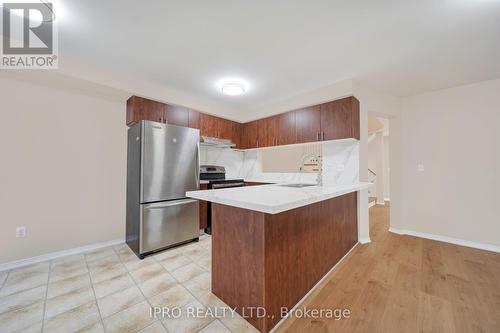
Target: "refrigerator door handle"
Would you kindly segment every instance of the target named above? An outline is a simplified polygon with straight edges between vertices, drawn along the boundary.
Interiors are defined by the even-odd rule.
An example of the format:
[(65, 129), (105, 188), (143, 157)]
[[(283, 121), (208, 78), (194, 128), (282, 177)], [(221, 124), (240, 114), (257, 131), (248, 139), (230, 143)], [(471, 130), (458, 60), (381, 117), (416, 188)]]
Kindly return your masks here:
[(144, 205), (145, 210), (146, 209), (160, 209), (172, 206), (187, 204), (199, 201), (195, 199), (184, 199), (182, 200), (175, 200), (167, 202), (157, 203), (148, 204)]
[(196, 164), (195, 174), (196, 180), (196, 184), (198, 190), (200, 187), (200, 144), (198, 141), (197, 145)]

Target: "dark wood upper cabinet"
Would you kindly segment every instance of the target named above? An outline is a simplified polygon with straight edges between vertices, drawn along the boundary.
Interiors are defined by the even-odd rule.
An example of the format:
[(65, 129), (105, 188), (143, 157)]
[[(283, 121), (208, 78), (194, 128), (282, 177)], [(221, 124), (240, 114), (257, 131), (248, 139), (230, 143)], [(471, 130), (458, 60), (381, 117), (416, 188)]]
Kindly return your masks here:
[(189, 109), (184, 107), (171, 105), (136, 96), (132, 96), (127, 101), (127, 120), (126, 118), (127, 125), (143, 120), (148, 120), (167, 123), (179, 126), (183, 126), (187, 127), (189, 123)]
[(259, 130), (258, 132), (259, 124), (260, 120), (255, 120), (257, 121), (253, 121), (242, 124), (241, 144), (241, 148), (244, 149), (258, 148), (259, 146)]
[(189, 109), (180, 106), (176, 106), (164, 104), (165, 106), (165, 115), (166, 123), (174, 125), (188, 127), (189, 121)]
[(276, 144), (277, 137), (279, 125), (279, 116), (274, 116), (258, 120), (258, 147), (264, 147), (275, 146)]
[(241, 141), (241, 130), (240, 128), (241, 124), (226, 119), (205, 114), (201, 113), (199, 121), (200, 123), (200, 135), (205, 136), (223, 139), (227, 139), (239, 145)]
[(281, 145), (296, 144), (296, 115), (295, 111), (292, 111), (281, 114), (277, 116), (278, 120), (278, 125), (275, 142), (275, 145)]
[(302, 143), (318, 141), (320, 140), (321, 124), (321, 115), (319, 106), (313, 106), (304, 108), (295, 111), (296, 123), (296, 143)]
[(351, 137), (360, 140), (360, 103), (358, 99), (357, 99), (353, 96), (352, 98), (351, 96), (352, 104), (352, 123), (351, 130), (352, 128)]
[(200, 113), (200, 135), (202, 136), (213, 137), (217, 137), (218, 129), (218, 124), (217, 117), (202, 113), (201, 115)]
[(189, 116), (188, 123), (188, 127), (196, 129), (200, 129), (200, 113), (196, 111), (192, 110), (189, 110)]
[(231, 141), (235, 144), (235, 148), (242, 148), (242, 132), (243, 124), (236, 122), (232, 122), (232, 134)]
[(359, 139), (359, 101), (354, 97), (350, 97), (326, 103), (320, 105), (321, 115), (321, 140), (332, 140), (348, 138), (354, 138)]
[(160, 122), (164, 121), (165, 117), (165, 104), (151, 100), (136, 96), (131, 96), (127, 101), (127, 117), (126, 122), (128, 126), (136, 122), (143, 120), (148, 120)]
[(217, 117), (217, 121), (218, 129), (217, 137), (221, 139), (225, 139), (232, 140), (233, 138), (233, 122), (229, 120)]
[(200, 135), (205, 136), (231, 140), (239, 148), (245, 149), (310, 142), (342, 139), (347, 138), (354, 138), (359, 140), (360, 134), (359, 121), (360, 123), (359, 102), (355, 97), (349, 97), (318, 105), (299, 109), (274, 116), (242, 124), (218, 117), (198, 112), (184, 107), (171, 105), (132, 95), (127, 101), (127, 125), (143, 120), (163, 122), (175, 125), (200, 129)]
[(294, 111), (292, 111), (259, 120), (258, 127), (258, 143), (259, 147), (263, 147), (283, 145), (296, 143), (296, 133), (295, 124), (296, 120)]

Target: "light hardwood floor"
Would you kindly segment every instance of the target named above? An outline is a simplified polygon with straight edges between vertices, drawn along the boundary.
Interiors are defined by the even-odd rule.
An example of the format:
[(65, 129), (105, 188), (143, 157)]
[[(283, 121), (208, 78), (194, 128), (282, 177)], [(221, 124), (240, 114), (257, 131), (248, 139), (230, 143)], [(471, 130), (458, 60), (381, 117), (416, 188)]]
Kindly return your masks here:
[(350, 309), (351, 314), (350, 318), (337, 321), (330, 319), (305, 319), (289, 318), (279, 327), (278, 332), (500, 332), (500, 254), (409, 236), (396, 235), (388, 232), (389, 207), (377, 205), (370, 209), (371, 237), (373, 243), (358, 246), (334, 271), (322, 285), (300, 306), (310, 308)]

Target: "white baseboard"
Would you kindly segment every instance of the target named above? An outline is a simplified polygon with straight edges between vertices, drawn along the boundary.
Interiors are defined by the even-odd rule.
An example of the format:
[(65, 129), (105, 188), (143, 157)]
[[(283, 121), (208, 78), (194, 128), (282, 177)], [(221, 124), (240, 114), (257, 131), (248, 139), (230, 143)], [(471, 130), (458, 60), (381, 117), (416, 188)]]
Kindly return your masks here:
[(414, 236), (417, 237), (440, 241), (457, 245), (489, 251), (500, 253), (500, 246), (490, 244), (480, 243), (459, 239), (438, 235), (409, 230), (402, 229), (391, 227), (390, 226), (389, 231), (397, 234)]
[(18, 260), (0, 264), (0, 272), (3, 271), (21, 267), (41, 262), (58, 258), (70, 255), (80, 254), (81, 253), (94, 250), (105, 247), (117, 245), (125, 242), (125, 239), (117, 239), (119, 240), (114, 240), (98, 243), (88, 245), (76, 248), (54, 252), (30, 258)]
[(379, 205), (385, 205), (385, 201), (379, 202), (377, 200), (376, 204)]
[(384, 198), (384, 201), (389, 201), (390, 203), (390, 198)]
[(361, 244), (366, 244), (371, 243), (371, 239), (368, 237), (364, 238), (358, 238), (358, 242)]
[(376, 205), (376, 202), (375, 201), (371, 201), (370, 203), (369, 201), (368, 208), (370, 208)]

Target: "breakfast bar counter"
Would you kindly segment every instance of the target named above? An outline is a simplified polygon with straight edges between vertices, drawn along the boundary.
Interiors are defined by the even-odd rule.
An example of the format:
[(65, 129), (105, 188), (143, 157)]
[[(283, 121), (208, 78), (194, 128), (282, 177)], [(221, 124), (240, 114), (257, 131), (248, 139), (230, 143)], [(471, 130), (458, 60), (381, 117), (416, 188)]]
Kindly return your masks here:
[(300, 184), (301, 187), (294, 187), (299, 184), (276, 184), (231, 188), (214, 190), (192, 191), (187, 192), (185, 196), (197, 199), (230, 206), (237, 207), (270, 214), (275, 214), (332, 198), (349, 193), (369, 188), (373, 184), (365, 182), (360, 182), (351, 184), (328, 186), (318, 186), (314, 184)]
[(291, 309), (358, 243), (357, 206), (358, 191), (369, 187), (370, 183), (357, 183), (353, 185), (296, 187), (290, 184), (253, 186), (225, 189), (187, 192), (186, 196), (212, 202), (212, 292), (228, 305), (233, 308), (261, 332), (269, 332), (283, 317), (283, 309)]

